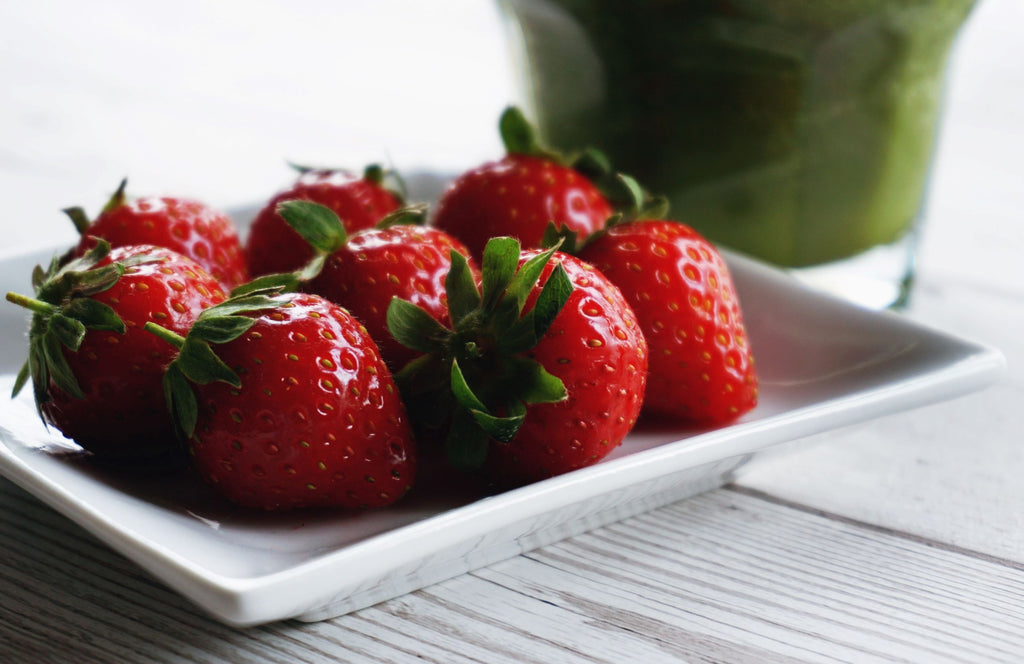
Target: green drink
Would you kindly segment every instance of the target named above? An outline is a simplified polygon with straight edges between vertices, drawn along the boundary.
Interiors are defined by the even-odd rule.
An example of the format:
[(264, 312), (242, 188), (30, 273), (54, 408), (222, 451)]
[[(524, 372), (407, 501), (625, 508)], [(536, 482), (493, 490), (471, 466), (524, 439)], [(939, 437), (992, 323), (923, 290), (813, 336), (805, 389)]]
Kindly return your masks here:
[(617, 168), (634, 175), (655, 192), (668, 194), (674, 217), (687, 222), (714, 241), (783, 266), (802, 267), (827, 264), (908, 239), (919, 216), (934, 147), (948, 51), (975, 0), (505, 0), (522, 42), (529, 106), (547, 142), (565, 150), (593, 144), (609, 153)]

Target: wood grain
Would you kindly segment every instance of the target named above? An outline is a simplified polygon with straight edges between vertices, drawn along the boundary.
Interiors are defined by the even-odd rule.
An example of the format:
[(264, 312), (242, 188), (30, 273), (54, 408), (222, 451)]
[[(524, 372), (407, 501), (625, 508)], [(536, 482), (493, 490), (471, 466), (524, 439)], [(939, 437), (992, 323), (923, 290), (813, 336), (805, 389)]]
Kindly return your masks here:
[[(1024, 371), (1024, 296), (939, 277), (926, 282), (916, 295), (910, 315), (920, 322), (1000, 348), (1011, 370), (995, 385), (979, 393), (822, 435), (803, 451), (762, 464), (742, 478), (740, 484), (833, 513), (999, 557), (1024, 562), (1024, 482), (1019, 481), (1024, 468), (1024, 412)], [(1020, 273), (1020, 292), (1024, 294), (1024, 270)]]
[(571, 539), (340, 618), (319, 623), (281, 623), (248, 630), (234, 630), (209, 619), (77, 527), (7, 481), (0, 485), (0, 662), (61, 662), (74, 653), (75, 662), (541, 662), (833, 662), (837, 661), (1016, 662), (1024, 648), (1024, 569), (937, 547), (874, 527), (830, 518), (742, 491), (718, 490)]

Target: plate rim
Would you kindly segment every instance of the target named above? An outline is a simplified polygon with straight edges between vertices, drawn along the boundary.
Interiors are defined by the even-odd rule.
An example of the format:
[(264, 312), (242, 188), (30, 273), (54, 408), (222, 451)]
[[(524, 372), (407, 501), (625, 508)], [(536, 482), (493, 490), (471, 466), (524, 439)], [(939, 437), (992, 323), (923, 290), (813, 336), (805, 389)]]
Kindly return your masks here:
[[(756, 277), (785, 285), (801, 297), (809, 297), (862, 318), (886, 317), (889, 323), (909, 332), (946, 342), (951, 361), (914, 375), (773, 414), (759, 420), (741, 421), (606, 461), (587, 468), (474, 501), (325, 552), (282, 569), (246, 577), (231, 577), (194, 563), (176, 551), (107, 517), (98, 507), (74, 498), (73, 493), (8, 450), (7, 429), (0, 423), (0, 473), (132, 561), (214, 617), (232, 625), (248, 626), (294, 617), (303, 611), (273, 609), (273, 605), (301, 605), (296, 590), (304, 578), (345, 569), (347, 563), (363, 560), (359, 578), (386, 576), (388, 571), (438, 552), (460, 541), (621, 488), (736, 455), (751, 454), (777, 444), (966, 394), (994, 383), (1007, 365), (1001, 351), (889, 312), (870, 311), (807, 288), (781, 270), (734, 252), (722, 251), (731, 270), (749, 271)], [(0, 265), (41, 255), (44, 250), (32, 246), (27, 252), (0, 254)], [(356, 582), (351, 576), (329, 585), (338, 588)], [(421, 545), (425, 534), (433, 535), (428, 547)], [(290, 602), (271, 601), (289, 594)], [(366, 561), (372, 561), (374, 570), (366, 573)], [(402, 546), (419, 541), (420, 547)], [(497, 523), (487, 517), (497, 515)]]

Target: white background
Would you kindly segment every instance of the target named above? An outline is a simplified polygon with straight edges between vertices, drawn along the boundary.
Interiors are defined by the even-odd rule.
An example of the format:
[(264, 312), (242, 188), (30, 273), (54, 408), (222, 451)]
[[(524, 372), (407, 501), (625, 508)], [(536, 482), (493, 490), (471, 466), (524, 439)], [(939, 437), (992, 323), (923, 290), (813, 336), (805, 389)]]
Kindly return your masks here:
[(0, 9), (0, 185), (5, 207), (0, 220), (4, 245), (52, 243), (57, 235), (73, 240), (73, 228), (58, 210), (77, 203), (94, 215), (124, 175), (129, 177), (129, 193), (189, 195), (222, 207), (263, 200), (293, 178), (284, 161), (360, 168), (370, 161), (385, 161), (404, 169), (425, 168), (452, 171), (498, 154), (497, 117), (512, 95), (512, 72), (496, 5), (478, 0), (420, 2), (407, 0), (275, 2), (271, 1), (81, 2), (46, 0), (39, 2), (3, 2)]

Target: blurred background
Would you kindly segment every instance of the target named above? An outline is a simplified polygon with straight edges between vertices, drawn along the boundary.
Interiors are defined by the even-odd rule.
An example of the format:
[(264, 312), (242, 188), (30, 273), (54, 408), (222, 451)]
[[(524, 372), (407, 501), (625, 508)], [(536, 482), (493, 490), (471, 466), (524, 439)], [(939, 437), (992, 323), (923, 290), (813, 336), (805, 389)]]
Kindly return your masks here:
[(0, 11), (0, 187), (5, 203), (2, 245), (51, 243), (60, 235), (71, 241), (72, 227), (58, 210), (76, 203), (94, 215), (124, 175), (129, 177), (129, 194), (185, 194), (225, 208), (264, 200), (294, 177), (285, 162), (361, 169), (368, 161), (390, 163), (400, 168), (452, 171), (500, 153), (496, 119), (513, 92), (512, 71), (496, 4), (478, 0), (450, 0), (441, 4), (406, 0), (284, 2), (271, 0), (154, 3), (123, 0), (97, 3), (48, 0), (36, 3), (1, 3)]
[[(360, 168), (369, 161), (385, 162), (405, 171), (455, 172), (501, 153), (495, 124), (501, 108), (518, 97), (498, 5), (484, 0), (338, 2), (329, 0), (147, 3), (116, 1), (94, 3), (46, 0), (0, 5), (0, 188), (5, 208), (0, 220), (0, 250), (71, 243), (75, 233), (59, 209), (78, 204), (94, 215), (123, 176), (129, 176), (129, 194), (185, 194), (227, 209), (261, 202), (292, 179), (284, 161)], [(1019, 157), (1024, 151), (1024, 4), (1021, 0), (981, 0), (954, 50), (943, 130), (929, 198), (920, 273), (941, 262), (946, 273), (962, 260), (959, 232), (983, 233), (1010, 220), (1022, 231), (982, 262), (1004, 272), (1011, 289), (1024, 295), (1024, 280), (1017, 265), (1024, 254), (1024, 189)]]

